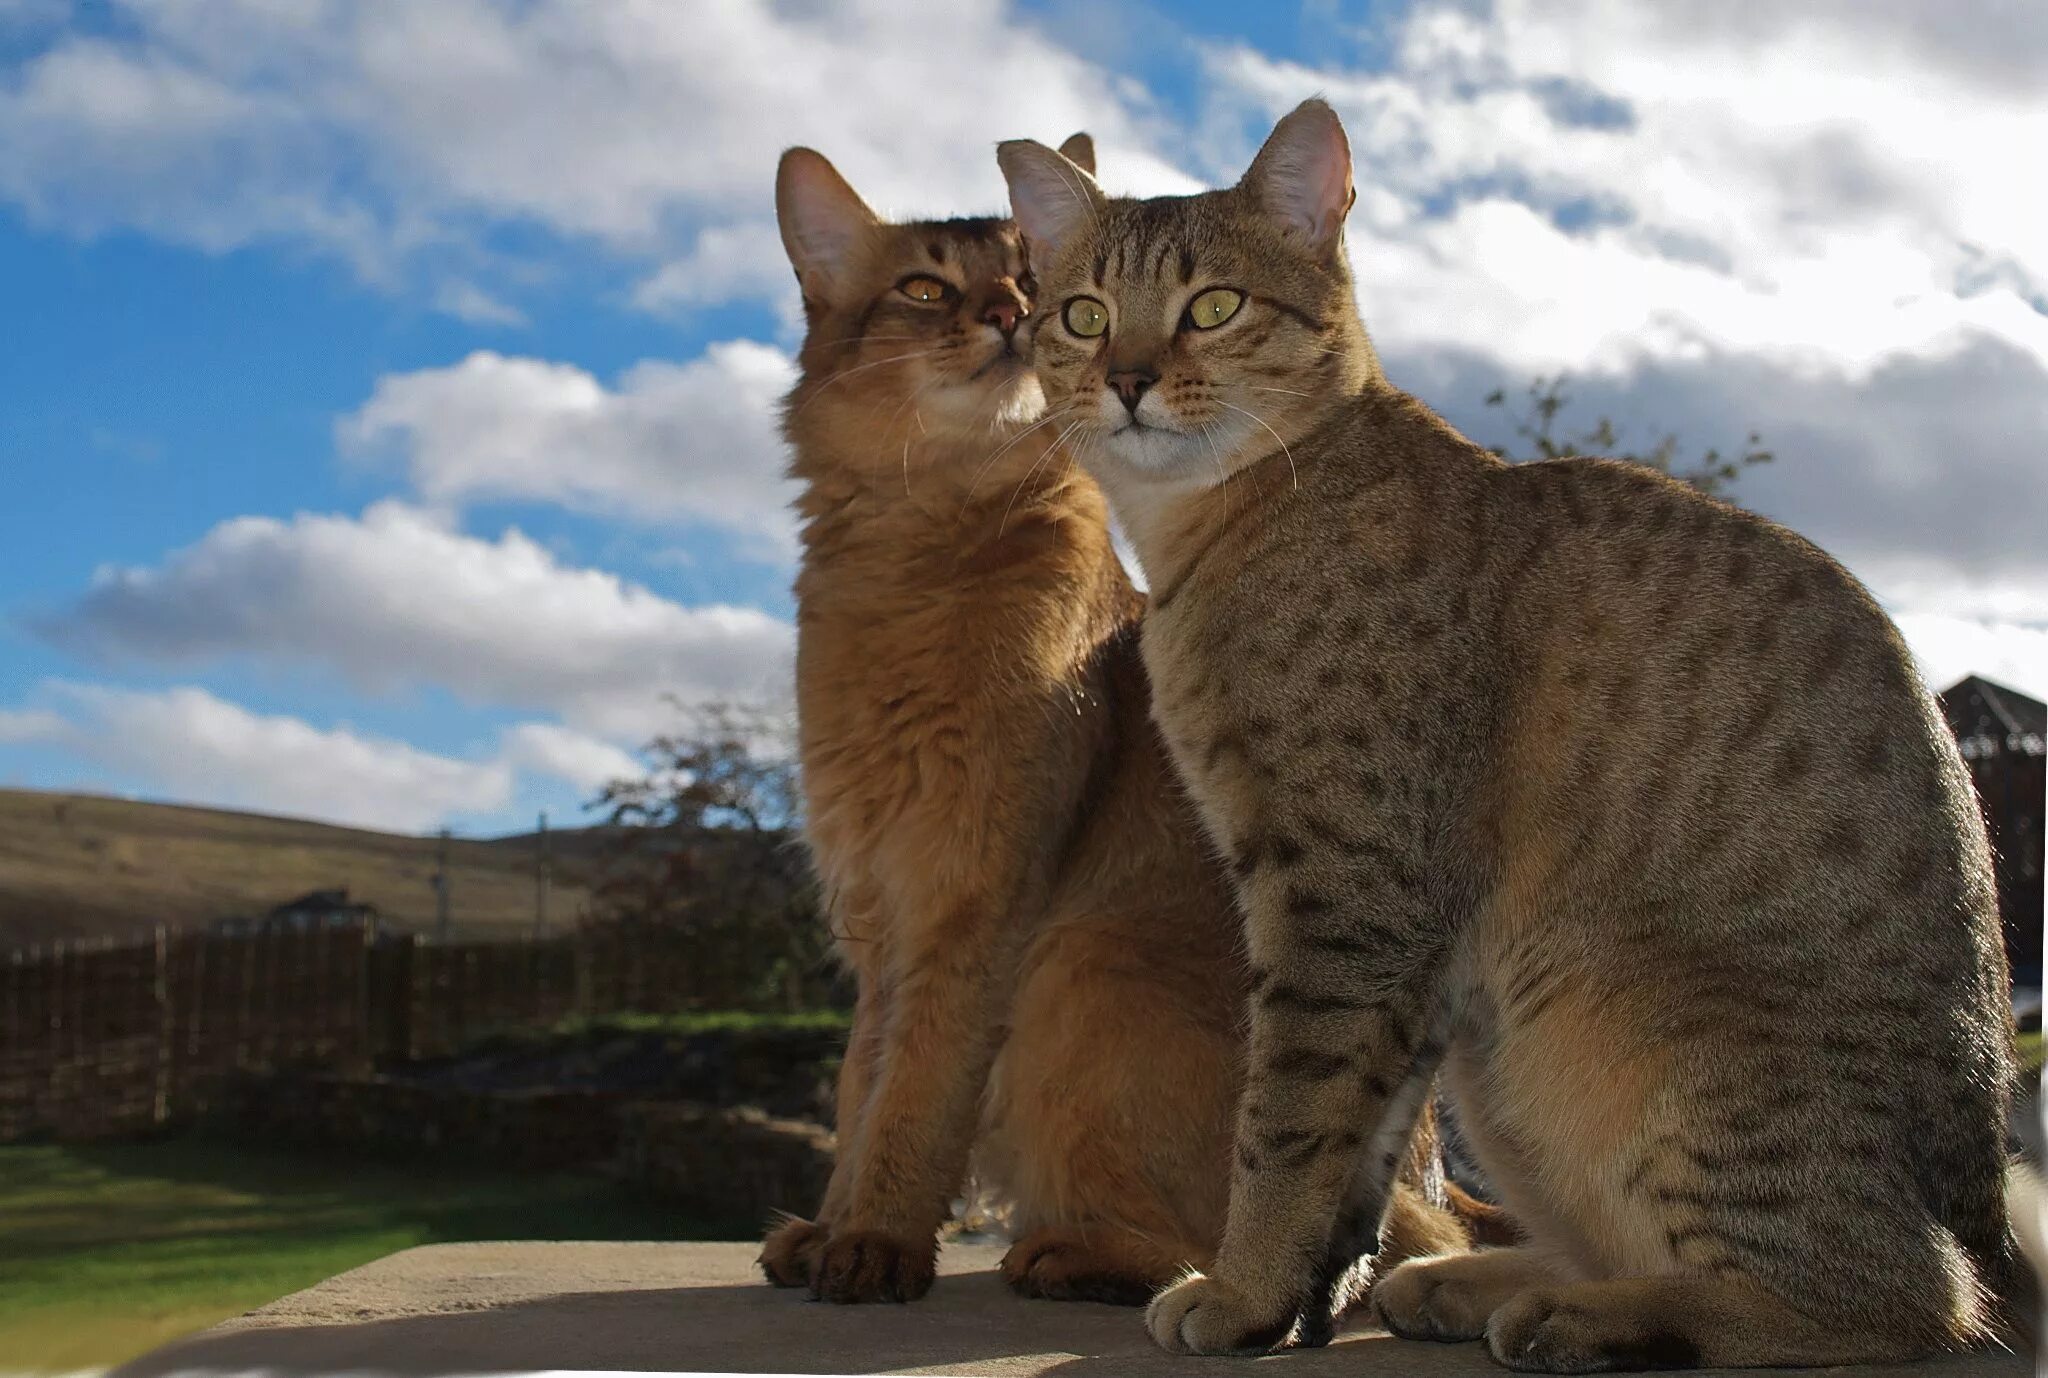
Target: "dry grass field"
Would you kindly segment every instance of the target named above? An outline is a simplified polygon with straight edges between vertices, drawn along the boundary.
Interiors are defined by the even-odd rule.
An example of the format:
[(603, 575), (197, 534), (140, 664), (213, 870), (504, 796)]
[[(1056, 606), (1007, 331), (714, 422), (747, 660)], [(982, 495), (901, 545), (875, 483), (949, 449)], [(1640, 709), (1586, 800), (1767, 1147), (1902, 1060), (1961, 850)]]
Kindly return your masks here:
[[(438, 838), (389, 834), (231, 811), (32, 791), (0, 790), (0, 950), (61, 939), (140, 936), (160, 923), (175, 928), (201, 927), (224, 916), (252, 916), (314, 889), (344, 888), (400, 926), (430, 932), (435, 919), (434, 874)], [(534, 912), (535, 838), (519, 836), (493, 840), (454, 840), (449, 847), (452, 930), (464, 938), (517, 937), (530, 933)], [(554, 877), (548, 912), (553, 926), (571, 922), (588, 896), (582, 881), (599, 838), (595, 832), (570, 830), (553, 833)]]

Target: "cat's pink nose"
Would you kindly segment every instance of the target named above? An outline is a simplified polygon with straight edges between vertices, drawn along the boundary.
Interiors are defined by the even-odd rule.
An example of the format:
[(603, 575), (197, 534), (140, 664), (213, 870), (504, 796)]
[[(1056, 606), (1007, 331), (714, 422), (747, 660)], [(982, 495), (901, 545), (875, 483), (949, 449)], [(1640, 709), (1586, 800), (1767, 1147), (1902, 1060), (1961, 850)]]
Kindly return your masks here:
[(1017, 304), (1010, 301), (1000, 301), (992, 304), (984, 311), (983, 322), (994, 326), (1006, 337), (1013, 334), (1021, 313)]

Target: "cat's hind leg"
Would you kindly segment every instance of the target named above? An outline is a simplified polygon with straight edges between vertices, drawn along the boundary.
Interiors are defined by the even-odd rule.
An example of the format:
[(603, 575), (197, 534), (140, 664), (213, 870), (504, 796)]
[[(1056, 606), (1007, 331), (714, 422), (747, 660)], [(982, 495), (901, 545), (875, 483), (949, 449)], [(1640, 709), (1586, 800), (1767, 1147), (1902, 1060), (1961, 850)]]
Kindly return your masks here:
[(1000, 1269), (1006, 1282), (1026, 1297), (1139, 1305), (1190, 1268), (1206, 1265), (1222, 1232), (1240, 1052), (1232, 1007), (1241, 996), (1226, 973), (1233, 954), (1219, 940), (1205, 963), (1133, 962), (1129, 955), (1167, 940), (1181, 914), (1134, 899), (1102, 915), (1092, 907), (1053, 916), (1033, 939), (1011, 1009), (1010, 1034), (990, 1078), (976, 1177), (1009, 1203), (1017, 1238)]
[(1488, 1348), (1497, 1362), (1517, 1371), (1555, 1373), (1706, 1367), (1799, 1366), (1859, 1364), (1917, 1357), (1918, 1350), (1893, 1339), (1807, 1318), (1745, 1276), (1730, 1274), (1631, 1278), (1543, 1285), (1524, 1290), (1493, 1311), (1484, 1331)]
[(1555, 1261), (1540, 1250), (1516, 1246), (1448, 1257), (1419, 1259), (1398, 1266), (1378, 1282), (1372, 1293), (1373, 1308), (1388, 1331), (1403, 1339), (1457, 1342), (1481, 1339), (1493, 1314), (1513, 1298), (1539, 1285), (1561, 1280)]
[(1018, 1239), (1002, 1259), (999, 1270), (1005, 1282), (1022, 1296), (1056, 1301), (1088, 1301), (1127, 1306), (1141, 1306), (1188, 1267), (1192, 1254), (1188, 1245), (1176, 1240), (1162, 1240), (1119, 1225), (1101, 1223), (1086, 1225), (1059, 1225), (1036, 1229)]
[(809, 1285), (817, 1261), (829, 1237), (829, 1226), (792, 1214), (782, 1213), (777, 1215), (764, 1239), (761, 1253), (757, 1261), (768, 1281), (778, 1287), (801, 1287)]

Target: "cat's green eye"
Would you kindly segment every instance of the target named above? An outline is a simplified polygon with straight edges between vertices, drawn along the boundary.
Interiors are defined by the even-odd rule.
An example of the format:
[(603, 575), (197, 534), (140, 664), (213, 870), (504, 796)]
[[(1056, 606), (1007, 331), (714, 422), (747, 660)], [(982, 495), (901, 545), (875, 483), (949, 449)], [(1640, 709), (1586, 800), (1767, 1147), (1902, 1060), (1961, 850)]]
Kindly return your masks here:
[(1226, 288), (1217, 288), (1206, 291), (1195, 298), (1188, 308), (1188, 320), (1197, 329), (1209, 329), (1220, 325), (1236, 314), (1243, 301), (1242, 293)]
[(934, 303), (944, 300), (948, 292), (947, 284), (935, 278), (926, 276), (910, 277), (898, 285), (898, 290), (904, 295), (920, 302)]
[(1102, 303), (1092, 298), (1079, 297), (1070, 301), (1065, 307), (1064, 320), (1067, 327), (1073, 334), (1087, 338), (1098, 337), (1106, 331), (1109, 319), (1107, 311)]

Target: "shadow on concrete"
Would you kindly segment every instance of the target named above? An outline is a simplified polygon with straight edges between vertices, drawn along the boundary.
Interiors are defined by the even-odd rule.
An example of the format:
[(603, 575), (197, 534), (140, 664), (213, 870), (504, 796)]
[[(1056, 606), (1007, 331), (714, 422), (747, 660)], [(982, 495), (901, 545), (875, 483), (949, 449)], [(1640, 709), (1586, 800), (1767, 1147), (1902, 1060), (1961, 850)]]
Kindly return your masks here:
[[(760, 1285), (575, 1293), (469, 1311), (207, 1333), (123, 1366), (111, 1378), (165, 1378), (194, 1371), (264, 1371), (275, 1375), (360, 1374), (412, 1378), (539, 1369), (815, 1374), (881, 1373), (905, 1369), (988, 1374), (1057, 1374), (1064, 1378), (1185, 1374), (1193, 1361), (1164, 1354), (1150, 1343), (1136, 1308), (1026, 1301), (1009, 1294), (992, 1271), (943, 1278), (931, 1296), (910, 1306), (834, 1307)], [(1498, 1374), (1475, 1346), (1412, 1345), (1369, 1333), (1325, 1350), (1274, 1355), (1259, 1364), (1291, 1374)]]
[[(737, 1278), (705, 1286), (595, 1287), (504, 1300), (473, 1310), (379, 1315), (404, 1306), (405, 1287), (386, 1289), (353, 1314), (347, 1305), (325, 1304), (303, 1318), (259, 1312), (255, 1327), (209, 1332), (121, 1367), (112, 1378), (162, 1378), (199, 1371), (260, 1371), (285, 1377), (346, 1373), (407, 1378), (544, 1369), (808, 1374), (927, 1373), (1122, 1378), (1198, 1373), (1223, 1378), (1254, 1362), (1258, 1372), (1308, 1378), (1312, 1375), (1500, 1375), (1479, 1345), (1410, 1344), (1373, 1331), (1345, 1335), (1329, 1349), (1283, 1353), (1254, 1361), (1197, 1360), (1163, 1354), (1149, 1342), (1137, 1310), (1090, 1304), (1023, 1301), (1009, 1293), (991, 1270), (944, 1275), (928, 1298), (909, 1306), (835, 1307)], [(2004, 1378), (2026, 1372), (2024, 1358), (1977, 1356), (1942, 1363), (1853, 1370), (1857, 1378), (1933, 1374), (1963, 1378)]]

